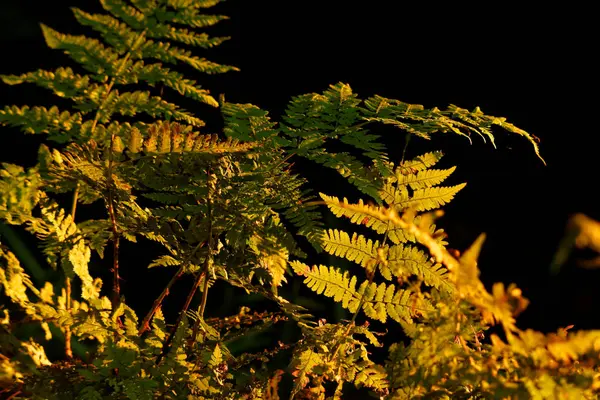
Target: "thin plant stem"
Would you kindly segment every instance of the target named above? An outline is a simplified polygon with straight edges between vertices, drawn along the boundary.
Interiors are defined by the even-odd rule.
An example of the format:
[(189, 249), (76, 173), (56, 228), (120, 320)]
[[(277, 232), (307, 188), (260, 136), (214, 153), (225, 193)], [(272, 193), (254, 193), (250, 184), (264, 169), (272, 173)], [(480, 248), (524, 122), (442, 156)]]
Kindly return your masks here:
[[(65, 279), (66, 303), (66, 311), (70, 314), (72, 307), (72, 283), (70, 277), (66, 276)], [(65, 326), (65, 355), (68, 359), (72, 359), (73, 355), (71, 343), (72, 333), (70, 326)], [(73, 196), (71, 211), (70, 215), (73, 222), (75, 221), (76, 207), (77, 207), (79, 188), (79, 184), (77, 184)]]
[(184, 274), (184, 270), (187, 265), (196, 252), (206, 243), (201, 241), (190, 253), (186, 258), (176, 273), (171, 279), (161, 293), (153, 303), (153, 306), (144, 318), (139, 329), (138, 334), (141, 335), (149, 329), (149, 325), (150, 321), (166, 297), (170, 294), (170, 289), (175, 282)]
[(204, 284), (201, 302), (199, 309), (198, 315), (193, 327), (192, 335), (188, 344), (191, 349), (196, 339), (200, 326), (202, 319), (203, 321), (208, 295), (209, 273), (209, 269), (212, 263), (212, 257), (214, 245), (212, 234), (212, 204), (211, 175), (210, 165), (207, 169), (207, 186), (208, 190), (207, 203), (208, 231), (208, 248), (207, 257), (204, 264)]

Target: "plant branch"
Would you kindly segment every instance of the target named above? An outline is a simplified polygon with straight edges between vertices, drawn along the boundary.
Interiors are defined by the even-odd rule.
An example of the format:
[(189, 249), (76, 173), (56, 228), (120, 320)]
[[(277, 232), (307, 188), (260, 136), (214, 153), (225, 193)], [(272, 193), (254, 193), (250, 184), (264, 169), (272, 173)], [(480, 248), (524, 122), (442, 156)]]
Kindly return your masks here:
[(165, 342), (161, 353), (156, 360), (156, 365), (158, 365), (164, 356), (168, 353), (177, 330), (186, 314), (192, 300), (204, 277), (204, 289), (198, 317), (193, 328), (193, 334), (188, 345), (193, 345), (205, 309), (207, 298), (209, 276), (209, 270), (212, 263), (212, 253), (214, 245), (212, 235), (212, 189), (215, 183), (211, 179), (211, 169), (210, 164), (207, 168), (207, 185), (208, 189), (207, 202), (208, 238), (208, 248), (207, 255), (204, 262), (203, 271), (199, 274), (195, 280), (191, 290), (189, 292), (182, 310), (180, 311), (179, 316), (168, 338)]
[(214, 244), (212, 234), (212, 198), (211, 171), (210, 166), (207, 169), (207, 186), (208, 190), (207, 203), (208, 231), (208, 250), (206, 260), (205, 260), (203, 273), (204, 277), (204, 284), (201, 303), (199, 307), (199, 312), (193, 327), (192, 335), (189, 342), (189, 347), (192, 347), (196, 339), (200, 326), (201, 321), (203, 318), (208, 296), (209, 269), (212, 264), (212, 259)]
[[(112, 269), (113, 275), (113, 287), (111, 303), (114, 310), (120, 300), (120, 282), (118, 258), (119, 254), (119, 234), (116, 221), (114, 199), (114, 195), (112, 185), (113, 165), (114, 161), (113, 148), (115, 140), (115, 134), (113, 133), (110, 139), (110, 144), (108, 149), (109, 157), (109, 162), (107, 170), (107, 184), (108, 196), (107, 203), (113, 238), (113, 265)], [(120, 75), (124, 67), (131, 57), (132, 52), (142, 43), (146, 30), (143, 30), (140, 34), (137, 39), (119, 65), (107, 86), (106, 92), (101, 103), (96, 111), (94, 119), (91, 128), (91, 132), (94, 132), (101, 115), (101, 111), (105, 108), (110, 93), (115, 82), (116, 77)]]
[[(72, 283), (70, 277), (66, 276), (65, 279), (66, 303), (66, 310), (69, 315), (72, 308)], [(72, 359), (73, 355), (71, 343), (72, 334), (71, 327), (67, 325), (65, 328), (65, 355), (68, 359)], [(76, 207), (77, 207), (79, 188), (79, 184), (77, 184), (74, 192), (73, 197), (71, 211), (70, 215), (73, 222), (75, 221)]]
[(158, 297), (153, 303), (153, 305), (151, 309), (144, 318), (139, 329), (138, 334), (141, 335), (149, 329), (149, 325), (150, 321), (166, 297), (170, 294), (170, 289), (175, 282), (184, 274), (184, 270), (187, 265), (196, 252), (206, 243), (201, 241), (190, 253), (182, 263), (182, 264), (176, 273), (171, 279)]
[[(157, 358), (156, 365), (158, 365), (168, 352), (170, 348), (178, 328), (181, 324), (185, 315), (194, 296), (196, 291), (200, 285), (202, 278), (205, 274), (203, 270), (203, 272), (199, 274), (195, 280), (192, 288), (188, 294), (184, 306), (182, 310), (179, 314), (178, 318), (169, 335), (163, 346), (161, 353)], [(208, 262), (208, 257), (204, 264), (206, 265)]]

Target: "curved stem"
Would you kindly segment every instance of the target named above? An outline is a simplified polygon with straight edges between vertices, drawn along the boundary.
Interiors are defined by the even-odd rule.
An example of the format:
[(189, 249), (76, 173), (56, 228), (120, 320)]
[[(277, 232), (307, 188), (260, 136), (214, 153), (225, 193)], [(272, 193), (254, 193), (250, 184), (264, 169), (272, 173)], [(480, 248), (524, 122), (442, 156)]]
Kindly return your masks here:
[[(68, 359), (72, 359), (73, 355), (71, 343), (72, 333), (70, 326), (65, 326), (65, 355)], [(66, 311), (70, 314), (72, 307), (72, 293), (71, 278), (67, 276), (65, 279), (66, 303)], [(73, 222), (75, 221), (76, 207), (77, 207), (79, 188), (79, 184), (77, 184), (73, 196), (71, 211), (70, 215)]]
[[(379, 258), (373, 266), (373, 270), (369, 272), (368, 280), (368, 284), (365, 288), (362, 295), (357, 308), (348, 324), (346, 331), (342, 337), (337, 341), (333, 348), (330, 358), (330, 360), (333, 360), (341, 347), (341, 341), (349, 335), (351, 330), (355, 323), (356, 319), (364, 304), (366, 297), (367, 290), (366, 289), (373, 281), (377, 267), (381, 261)], [(385, 232), (384, 237), (381, 244), (381, 247), (384, 247), (388, 239), (389, 230), (392, 226), (392, 222), (388, 222), (388, 226)]]
[[(183, 308), (179, 315), (177, 320), (163, 346), (161, 353), (157, 358), (155, 363), (157, 366), (160, 362), (166, 355), (171, 347), (174, 338), (177, 330), (186, 314), (192, 299), (196, 292), (204, 275), (204, 272), (201, 272), (195, 280), (192, 288), (188, 294)], [(205, 260), (205, 265), (207, 262)]]
[(138, 334), (141, 335), (149, 329), (149, 324), (151, 319), (159, 308), (166, 297), (170, 293), (170, 289), (175, 282), (183, 275), (184, 269), (188, 264), (191, 259), (197, 251), (199, 249), (206, 243), (201, 241), (190, 253), (182, 263), (182, 264), (176, 273), (171, 279), (156, 300), (155, 300), (151, 309), (144, 318), (139, 329)]
[[(113, 185), (113, 167), (114, 161), (113, 148), (115, 140), (115, 134), (113, 133), (110, 139), (110, 144), (108, 150), (108, 157), (109, 161), (107, 171), (107, 189), (108, 193), (107, 206), (111, 223), (111, 227), (113, 240), (113, 265), (111, 270), (113, 273), (113, 286), (111, 302), (113, 310), (116, 308), (120, 300), (119, 252), (119, 241), (120, 235), (118, 231), (116, 218)], [(143, 30), (140, 34), (136, 41), (123, 59), (108, 83), (106, 92), (101, 103), (96, 111), (94, 119), (92, 124), (91, 131), (93, 133), (101, 116), (101, 112), (105, 107), (111, 91), (114, 85), (116, 79), (121, 73), (131, 56), (134, 50), (142, 43), (146, 30)]]
[(410, 141), (411, 135), (412, 134), (408, 133), (406, 135), (406, 139), (402, 154), (402, 159), (401, 157), (400, 165), (402, 165), (404, 163), (407, 149)]
[(188, 345), (191, 349), (195, 341), (200, 327), (201, 321), (203, 318), (208, 296), (209, 270), (210, 266), (212, 263), (212, 257), (214, 245), (212, 234), (212, 202), (211, 177), (211, 169), (209, 165), (207, 169), (207, 186), (208, 190), (207, 203), (208, 231), (208, 248), (207, 257), (205, 261), (203, 274), (204, 276), (204, 284), (201, 303), (199, 307), (198, 315), (193, 327), (192, 335), (189, 341)]
[(203, 316), (207, 300), (209, 274), (209, 270), (212, 263), (212, 255), (214, 244), (212, 234), (212, 188), (214, 184), (211, 180), (211, 168), (209, 164), (207, 168), (207, 186), (208, 190), (207, 201), (208, 239), (208, 251), (204, 262), (202, 274), (201, 272), (195, 280), (191, 290), (188, 294), (186, 301), (180, 313), (176, 323), (163, 347), (161, 354), (157, 357), (156, 364), (158, 365), (162, 359), (168, 352), (177, 329), (181, 323), (185, 314), (186, 314), (192, 299), (198, 289), (203, 277), (204, 279), (204, 289), (199, 313), (195, 322), (193, 329), (193, 333), (188, 343), (190, 347), (193, 345), (197, 333)]

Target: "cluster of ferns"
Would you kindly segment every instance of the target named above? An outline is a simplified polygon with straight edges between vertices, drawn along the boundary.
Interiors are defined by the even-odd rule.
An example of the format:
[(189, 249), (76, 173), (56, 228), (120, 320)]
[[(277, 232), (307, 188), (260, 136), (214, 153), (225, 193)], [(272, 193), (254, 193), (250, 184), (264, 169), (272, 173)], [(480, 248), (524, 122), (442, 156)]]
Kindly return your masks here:
[[(73, 7), (75, 19), (91, 30), (89, 35), (66, 35), (42, 24), (42, 31), (48, 47), (64, 52), (74, 63), (69, 67), (0, 76), (5, 85), (34, 84), (70, 101), (71, 107), (5, 106), (0, 111), (0, 123), (7, 134), (33, 134), (41, 136), (37, 164), (28, 167), (4, 162), (0, 170), (0, 218), (3, 224), (20, 226), (38, 239), (48, 270), (40, 277), (3, 242), (0, 246), (0, 379), (3, 393), (15, 398), (140, 399), (338, 399), (364, 395), (390, 399), (449, 398), (594, 398), (600, 388), (600, 375), (597, 367), (600, 331), (542, 333), (518, 328), (514, 317), (528, 305), (519, 288), (498, 283), (489, 292), (480, 281), (477, 259), (486, 237), (482, 235), (461, 254), (448, 252), (445, 232), (436, 226), (442, 210), (466, 185), (462, 183), (446, 184), (456, 167), (443, 165), (441, 150), (398, 160), (392, 160), (377, 130), (430, 140), (442, 134), (483, 137), (494, 143), (494, 130), (523, 137), (540, 157), (536, 138), (502, 118), (452, 105), (442, 110), (373, 95), (363, 100), (346, 83), (333, 84), (323, 92), (292, 97), (280, 121), (256, 106), (217, 100), (190, 75), (231, 73), (238, 69), (197, 56), (228, 39), (200, 32), (228, 18), (211, 12), (221, 0), (99, 0), (105, 12), (95, 14)], [(134, 268), (141, 282), (155, 272), (144, 267), (167, 269), (172, 276), (139, 317), (123, 296), (123, 269)], [(245, 307), (227, 318), (216, 318), (207, 305), (217, 282), (260, 297), (273, 306), (267, 311)], [(348, 318), (328, 322), (284, 289), (298, 282), (346, 310)], [(294, 164), (297, 158), (335, 172), (350, 190), (339, 193), (314, 193), (309, 179)], [(298, 335), (257, 350), (240, 351), (235, 343), (258, 334), (274, 335), (287, 323)], [(123, 242), (152, 247), (161, 254), (141, 269), (121, 261)], [(162, 309), (176, 282), (186, 280), (189, 289), (175, 318), (168, 318)], [(200, 116), (181, 107), (182, 98), (201, 114), (221, 113), (225, 128), (211, 132)], [(319, 251), (344, 261), (338, 265), (312, 265)], [(326, 226), (327, 213), (350, 223), (348, 229)], [(60, 342), (61, 357), (50, 360), (45, 351)], [(110, 271), (102, 279), (91, 272), (91, 263)], [(385, 347), (386, 357), (375, 357), (377, 347)], [(17, 328), (35, 325), (33, 334)], [(346, 199), (358, 190), (362, 198)], [(385, 332), (402, 332), (396, 339)], [(497, 325), (494, 335), (485, 331)]]

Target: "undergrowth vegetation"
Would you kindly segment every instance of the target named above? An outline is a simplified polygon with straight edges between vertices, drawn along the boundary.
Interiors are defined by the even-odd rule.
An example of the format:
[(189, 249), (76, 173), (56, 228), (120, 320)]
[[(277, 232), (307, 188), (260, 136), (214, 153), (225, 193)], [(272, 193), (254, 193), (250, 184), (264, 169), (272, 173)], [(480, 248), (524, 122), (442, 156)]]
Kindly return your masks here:
[[(75, 19), (90, 30), (89, 36), (64, 34), (42, 24), (42, 31), (48, 47), (60, 50), (74, 61), (73, 66), (0, 77), (6, 85), (35, 84), (70, 102), (72, 107), (6, 106), (0, 110), (0, 124), (45, 137), (33, 167), (4, 163), (0, 171), (0, 217), (5, 224), (20, 226), (38, 239), (52, 278), (38, 283), (6, 244), (0, 244), (0, 377), (4, 396), (40, 399), (269, 399), (384, 398), (389, 399), (458, 398), (596, 398), (600, 385), (597, 365), (600, 331), (560, 331), (549, 335), (516, 327), (515, 316), (528, 305), (519, 287), (497, 283), (489, 293), (480, 281), (477, 260), (486, 236), (480, 235), (464, 253), (447, 249), (447, 234), (436, 225), (443, 206), (454, 200), (465, 183), (445, 184), (457, 167), (443, 165), (441, 150), (392, 160), (378, 131), (387, 124), (410, 138), (435, 140), (438, 135), (480, 136), (493, 144), (496, 133), (520, 135), (541, 159), (536, 138), (501, 118), (453, 106), (431, 109), (376, 95), (362, 99), (345, 83), (336, 83), (322, 92), (293, 97), (280, 121), (258, 107), (214, 98), (189, 75), (218, 74), (237, 70), (197, 56), (192, 48), (209, 49), (228, 39), (197, 32), (228, 18), (207, 12), (220, 0), (99, 0), (106, 13), (94, 14), (73, 7)], [(133, 265), (121, 261), (124, 244), (161, 253), (147, 266), (172, 271), (162, 291), (150, 293), (138, 287), (139, 296), (152, 296), (144, 310), (133, 310), (123, 296), (121, 273)], [(269, 309), (253, 310), (250, 303), (229, 317), (213, 317), (207, 304), (218, 283), (259, 297), (271, 305)], [(322, 300), (339, 304), (351, 317), (329, 322), (284, 290), (293, 280), (300, 280)], [(347, 192), (316, 193), (296, 160), (336, 173), (348, 183)], [(234, 350), (235, 342), (262, 333), (277, 335), (279, 325), (293, 326), (295, 337), (279, 337), (260, 350)], [(163, 305), (179, 280), (189, 283), (174, 319), (167, 318)], [(225, 122), (222, 131), (208, 132), (201, 114), (219, 112)], [(313, 265), (318, 252), (331, 255), (338, 265)], [(108, 273), (103, 280), (90, 272), (90, 262), (100, 263)], [(61, 356), (47, 357), (50, 341), (61, 343)], [(156, 270), (140, 271), (133, 284), (141, 286)], [(198, 105), (193, 113), (177, 104), (182, 96)], [(334, 216), (348, 224), (328, 226)], [(86, 209), (93, 209), (99, 216), (85, 219)], [(22, 326), (36, 327), (25, 335)]]

